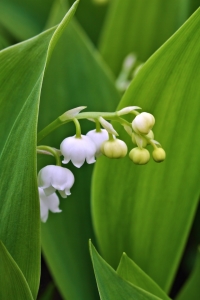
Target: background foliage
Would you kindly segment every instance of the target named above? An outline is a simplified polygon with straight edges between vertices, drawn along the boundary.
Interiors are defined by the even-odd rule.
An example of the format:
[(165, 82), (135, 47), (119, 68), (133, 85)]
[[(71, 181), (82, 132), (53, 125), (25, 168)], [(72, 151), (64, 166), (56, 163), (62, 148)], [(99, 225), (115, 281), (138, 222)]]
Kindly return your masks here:
[[(9, 299), (15, 295), (15, 299), (36, 299), (40, 274), (40, 239), (45, 260), (60, 296), (51, 283), (46, 289), (44, 266), (42, 270), (42, 281), (38, 299), (113, 299), (169, 299), (169, 295), (178, 300), (199, 299), (199, 259), (195, 260), (199, 238), (198, 206), (199, 192), (199, 128), (200, 32), (200, 10), (190, 17), (199, 5), (199, 0), (175, 0), (171, 1), (157, 0), (111, 0), (99, 5), (97, 0), (81, 0), (65, 15), (74, 1), (2, 0), (0, 6), (0, 111), (0, 180), (1, 184), (0, 199), (0, 238), (3, 242), (0, 247), (0, 283), (0, 298)], [(36, 133), (65, 111), (79, 105), (86, 105), (90, 111), (110, 111), (129, 105), (137, 105), (156, 116), (155, 134), (167, 152), (167, 159), (161, 166), (151, 162), (145, 166), (133, 166), (127, 158), (112, 162), (101, 156), (95, 167), (85, 164), (79, 171), (70, 165), (76, 179), (70, 198), (61, 201), (62, 214), (50, 214), (48, 221), (40, 227), (39, 208), (36, 177), (36, 169), (54, 162), (52, 158), (39, 155), (36, 161)], [(121, 72), (124, 58), (133, 51), (137, 58), (136, 64), (145, 63), (138, 75), (132, 81), (124, 96), (116, 89), (115, 81)], [(40, 142), (58, 148), (64, 137), (75, 134), (73, 126), (65, 125)], [(82, 130), (85, 134), (93, 126), (88, 122), (82, 122)], [(132, 147), (125, 133), (114, 124), (121, 137)], [(90, 237), (101, 255), (99, 255), (90, 242), (90, 254), (87, 241)], [(71, 19), (78, 5), (76, 16)], [(13, 288), (8, 290), (11, 283)]]

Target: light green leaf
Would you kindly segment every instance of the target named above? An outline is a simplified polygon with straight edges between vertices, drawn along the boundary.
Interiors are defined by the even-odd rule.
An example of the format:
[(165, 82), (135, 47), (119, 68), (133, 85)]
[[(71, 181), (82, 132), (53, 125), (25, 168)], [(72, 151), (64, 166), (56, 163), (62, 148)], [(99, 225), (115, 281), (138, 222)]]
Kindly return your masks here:
[(124, 253), (123, 252), (119, 265), (117, 269), (117, 273), (120, 277), (136, 286), (141, 288), (159, 297), (164, 300), (168, 300), (170, 299), (162, 289), (144, 272)]
[[(93, 166), (85, 164), (79, 169), (75, 168), (71, 163), (65, 167), (71, 169), (75, 177), (75, 183), (71, 190), (72, 194), (66, 199), (60, 198), (62, 213), (58, 214), (50, 214), (49, 218), (45, 224), (42, 224), (42, 245), (44, 254), (55, 281), (64, 299), (69, 299), (78, 300), (83, 298), (89, 300), (98, 299), (98, 294), (96, 286), (87, 244), (88, 239), (94, 236), (91, 222), (90, 207), (90, 189)], [(88, 111), (110, 111), (114, 110), (118, 103), (120, 98), (115, 88), (111, 78), (98, 55), (88, 39), (77, 24), (71, 22), (70, 25), (64, 34), (64, 38), (59, 41), (53, 54), (44, 78), (44, 83), (42, 91), (39, 124), (39, 129), (43, 128), (60, 115), (68, 110), (79, 106), (86, 105)], [(66, 124), (41, 141), (42, 144), (47, 144), (59, 148), (63, 139), (75, 133), (74, 124)], [(55, 162), (52, 157), (38, 156), (39, 168)], [(86, 121), (81, 122), (82, 133), (85, 134), (89, 130), (94, 128), (94, 123)], [(55, 11), (52, 11), (52, 22), (56, 22), (60, 11), (60, 7), (54, 7)]]
[(136, 300), (134, 299), (141, 300), (152, 300), (161, 299), (149, 293), (144, 290), (133, 285), (124, 280), (120, 277), (116, 273), (97, 252), (90, 241), (90, 253), (92, 261), (96, 279), (99, 292), (101, 300)]
[[(117, 161), (104, 158), (96, 164), (92, 190), (92, 209), (95, 231), (102, 254), (111, 265), (116, 267), (122, 252), (125, 251), (135, 262), (139, 266), (167, 292), (170, 287), (178, 266), (195, 213), (198, 202), (200, 189), (199, 182), (199, 173), (200, 157), (199, 153), (200, 143), (198, 136), (200, 132), (200, 124), (199, 120), (200, 110), (199, 100), (200, 96), (199, 84), (200, 80), (200, 42), (199, 38), (200, 32), (200, 10), (198, 10), (147, 62), (133, 81), (123, 98), (118, 109), (128, 106), (137, 105), (143, 108), (143, 110), (154, 114), (156, 121), (154, 132), (155, 138), (159, 140), (167, 152), (167, 160), (160, 165), (152, 161), (144, 166), (138, 166), (131, 163), (128, 157)], [(115, 126), (118, 133), (127, 143), (130, 151), (133, 146), (126, 133), (119, 126)], [(114, 250), (109, 246), (114, 244)]]
[(4, 26), (6, 28), (18, 39), (23, 40), (31, 37), (41, 32), (43, 28), (50, 10), (53, 0), (42, 0), (44, 1), (36, 0), (28, 0), (30, 1), (22, 0), (0, 0), (0, 21)]
[(199, 249), (194, 268), (189, 278), (184, 285), (180, 292), (176, 298), (176, 300), (186, 300), (190, 299), (195, 300), (199, 300), (200, 296), (200, 286), (199, 288), (200, 280), (200, 249)]
[(33, 298), (31, 292), (27, 283), (21, 271), (1, 241), (0, 242), (0, 299), (13, 299), (20, 300), (24, 299), (29, 300), (33, 300)]
[(1, 137), (0, 176), (1, 187), (0, 194), (0, 214), (1, 218), (0, 237), (11, 255), (18, 265), (25, 277), (30, 287), (34, 298), (36, 298), (40, 276), (40, 223), (38, 193), (36, 177), (36, 135), (38, 112), (38, 107), (44, 72), (48, 55), (52, 50), (56, 40), (74, 13), (78, 3), (77, 1), (58, 27), (53, 28), (34, 38), (0, 52), (0, 62), (1, 66), (0, 75), (0, 83), (1, 87), (0, 96), (0, 116), (1, 122), (0, 133)]
[(100, 40), (99, 48), (102, 55), (115, 74), (118, 74), (121, 68), (123, 60), (130, 52), (134, 52), (140, 61), (144, 61), (166, 41), (179, 27), (185, 21), (188, 16), (187, 5), (188, 0), (152, 0), (148, 1), (144, 0), (129, 0), (123, 1), (119, 0), (111, 1), (111, 2)]

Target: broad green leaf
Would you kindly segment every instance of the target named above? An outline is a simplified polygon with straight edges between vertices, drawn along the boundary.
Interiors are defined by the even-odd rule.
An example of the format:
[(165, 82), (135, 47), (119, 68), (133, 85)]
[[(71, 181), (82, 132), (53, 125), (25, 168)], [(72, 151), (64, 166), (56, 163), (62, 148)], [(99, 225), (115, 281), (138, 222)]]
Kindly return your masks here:
[(101, 300), (124, 300), (122, 299), (131, 300), (146, 300), (161, 299), (149, 293), (144, 290), (133, 285), (124, 280), (119, 276), (117, 274), (106, 262), (97, 252), (93, 245), (92, 245), (90, 241), (90, 253), (92, 261), (96, 279), (99, 292)]
[(120, 277), (136, 286), (141, 288), (159, 297), (164, 300), (168, 300), (170, 299), (162, 289), (146, 274), (124, 253), (123, 252), (119, 265), (117, 269), (117, 273)]
[(21, 40), (29, 38), (41, 32), (43, 28), (49, 13), (53, 0), (42, 0), (44, 1), (36, 0), (28, 0), (30, 1), (22, 0), (0, 0), (0, 23), (2, 23), (16, 38)]
[[(75, 179), (75, 183), (71, 190), (72, 194), (66, 199), (60, 198), (62, 213), (58, 214), (50, 214), (49, 218), (45, 224), (42, 224), (42, 246), (45, 257), (55, 281), (64, 299), (69, 299), (78, 300), (83, 298), (88, 300), (98, 299), (98, 294), (88, 249), (88, 239), (94, 236), (91, 222), (90, 207), (90, 189), (93, 166), (85, 164), (79, 169), (75, 168), (71, 163), (67, 166), (74, 173)], [(42, 90), (39, 123), (39, 130), (69, 109), (84, 105), (88, 106), (87, 111), (110, 111), (114, 110), (118, 103), (120, 98), (114, 86), (113, 82), (95, 50), (86, 36), (75, 23), (70, 23), (70, 25), (57, 45), (45, 74), (44, 82)], [(75, 133), (75, 129), (73, 124), (67, 124), (61, 127), (39, 143), (46, 144), (59, 148), (63, 139)], [(53, 158), (38, 155), (39, 168), (51, 163), (56, 163)], [(94, 129), (94, 123), (87, 121), (81, 122), (82, 132), (84, 134), (90, 129)], [(52, 17), (58, 17), (59, 9), (55, 7)], [(57, 22), (55, 19), (50, 22)]]
[(123, 60), (130, 52), (134, 52), (140, 61), (144, 61), (168, 39), (179, 27), (186, 19), (188, 15), (187, 8), (187, 4), (188, 0), (148, 0), (150, 1), (142, 0), (129, 0), (123, 1), (119, 0), (111, 1), (111, 2), (100, 40), (99, 48), (102, 55), (115, 74), (118, 74), (121, 68)]
[[(132, 164), (128, 157), (116, 161), (103, 158), (96, 164), (93, 181), (92, 194), (92, 211), (95, 231), (102, 254), (111, 265), (116, 267), (122, 252), (125, 251), (129, 257), (166, 291), (169, 290), (180, 260), (182, 253), (196, 210), (199, 194), (199, 172), (200, 158), (199, 153), (200, 141), (198, 137), (200, 130), (199, 116), (200, 112), (199, 98), (200, 94), (199, 86), (200, 76), (200, 42), (199, 38), (200, 30), (200, 9), (147, 61), (147, 62), (133, 81), (120, 103), (119, 108), (134, 105), (141, 106), (143, 110), (155, 114), (156, 122), (154, 131), (156, 139), (160, 141), (167, 154), (167, 160), (161, 164), (150, 161), (146, 166), (139, 166)], [(116, 130), (127, 143), (130, 151), (133, 145), (123, 129), (116, 125)], [(114, 244), (114, 250), (109, 246)]]
[(200, 249), (199, 249), (194, 268), (189, 278), (186, 282), (176, 298), (176, 300), (189, 300), (187, 299), (198, 300), (200, 297), (200, 286), (199, 288), (200, 280)]
[(19, 300), (24, 299), (29, 300), (33, 300), (33, 298), (31, 292), (27, 283), (21, 271), (1, 241), (0, 242), (0, 299), (14, 299)]
[(36, 135), (38, 112), (38, 106), (43, 78), (47, 57), (51, 52), (56, 41), (74, 13), (78, 3), (77, 1), (57, 28), (53, 28), (27, 41), (7, 49), (0, 52), (0, 83), (1, 87), (0, 96), (0, 116), (1, 122), (0, 133), (1, 137), (0, 176), (1, 187), (0, 194), (0, 213), (1, 219), (0, 234), (0, 238), (19, 267), (24, 275), (29, 285), (34, 298), (35, 298), (37, 293), (40, 275), (40, 223), (38, 193), (36, 177)]

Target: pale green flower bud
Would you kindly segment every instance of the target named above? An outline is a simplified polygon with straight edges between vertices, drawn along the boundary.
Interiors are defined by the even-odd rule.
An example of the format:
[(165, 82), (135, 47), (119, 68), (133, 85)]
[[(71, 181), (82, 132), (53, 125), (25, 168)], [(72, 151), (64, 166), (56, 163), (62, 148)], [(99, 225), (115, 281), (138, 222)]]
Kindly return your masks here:
[(154, 161), (159, 162), (160, 162), (164, 161), (166, 157), (166, 153), (163, 148), (157, 148), (152, 152), (152, 156), (154, 160)]
[(142, 165), (148, 163), (148, 162), (150, 159), (150, 154), (148, 150), (143, 148), (135, 147), (137, 148), (134, 148), (130, 151), (129, 156), (132, 161), (136, 164)]
[(101, 146), (101, 152), (106, 156), (110, 158), (121, 158), (125, 156), (126, 156), (127, 152), (127, 145), (122, 140), (116, 139), (112, 139), (114, 140), (109, 140), (104, 142)]
[(151, 130), (155, 123), (155, 119), (153, 115), (149, 113), (144, 112), (136, 116), (132, 123), (132, 127), (135, 132), (141, 134), (148, 134), (150, 130)]

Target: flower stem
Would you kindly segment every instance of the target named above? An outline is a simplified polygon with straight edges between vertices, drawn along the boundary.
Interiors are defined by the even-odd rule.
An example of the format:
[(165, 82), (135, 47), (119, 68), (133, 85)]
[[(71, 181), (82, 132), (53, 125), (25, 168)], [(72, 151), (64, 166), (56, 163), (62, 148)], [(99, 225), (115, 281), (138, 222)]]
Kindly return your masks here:
[(45, 152), (49, 153), (53, 155), (56, 161), (56, 165), (59, 166), (61, 166), (60, 154), (58, 150), (48, 146), (42, 145), (41, 146), (37, 146), (37, 153), (42, 154), (46, 154)]
[(81, 129), (79, 121), (75, 118), (73, 118), (73, 121), (75, 125), (76, 129), (76, 138), (81, 138)]

